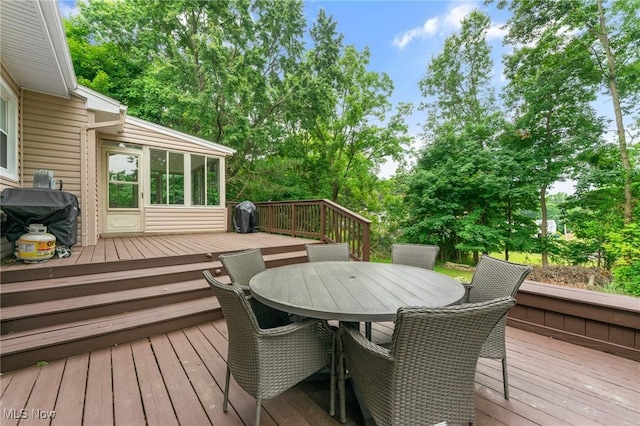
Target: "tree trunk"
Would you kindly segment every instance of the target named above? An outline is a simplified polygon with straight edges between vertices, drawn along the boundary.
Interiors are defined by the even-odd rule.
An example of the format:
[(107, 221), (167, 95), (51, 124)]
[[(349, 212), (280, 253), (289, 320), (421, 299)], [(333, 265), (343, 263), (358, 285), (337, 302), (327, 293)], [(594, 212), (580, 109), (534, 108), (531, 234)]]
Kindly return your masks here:
[(597, 36), (602, 45), (607, 57), (608, 71), (607, 79), (612, 98), (616, 122), (621, 160), (624, 171), (624, 193), (625, 197), (624, 208), (624, 224), (632, 223), (633, 199), (631, 187), (632, 181), (632, 167), (628, 156), (624, 125), (616, 77), (615, 57), (611, 49), (611, 46), (606, 27), (602, 0), (598, 0), (598, 10), (600, 26)]
[(541, 221), (540, 230), (540, 236), (543, 243), (542, 254), (542, 267), (548, 266), (548, 251), (546, 242), (547, 236), (547, 218), (546, 195), (546, 186), (543, 186), (540, 190)]

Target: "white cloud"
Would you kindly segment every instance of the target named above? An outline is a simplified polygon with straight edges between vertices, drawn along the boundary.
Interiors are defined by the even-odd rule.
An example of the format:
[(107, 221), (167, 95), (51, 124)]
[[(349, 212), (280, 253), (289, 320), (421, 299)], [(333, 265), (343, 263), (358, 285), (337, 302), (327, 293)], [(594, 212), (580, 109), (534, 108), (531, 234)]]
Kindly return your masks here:
[(449, 29), (453, 29), (458, 30), (461, 26), (461, 21), (476, 7), (471, 4), (463, 4), (454, 8), (445, 16), (444, 21)]
[(66, 17), (77, 16), (79, 13), (79, 8), (78, 8), (75, 0), (58, 0), (58, 5), (61, 16)]
[(438, 31), (439, 23), (439, 18), (432, 18), (425, 21), (422, 27), (418, 27), (405, 32), (395, 37), (393, 42), (395, 46), (402, 50), (405, 46), (416, 38), (427, 37), (433, 35)]
[(487, 41), (490, 41), (504, 38), (507, 32), (506, 29), (502, 28), (504, 24), (495, 24), (491, 25), (487, 32)]
[[(478, 6), (472, 3), (465, 3), (452, 8), (448, 13), (435, 17), (427, 19), (421, 27), (417, 27), (404, 32), (396, 36), (392, 43), (401, 50), (408, 44), (416, 39), (430, 37), (439, 34), (455, 31), (461, 28), (461, 21), (472, 11)], [(490, 27), (487, 34), (487, 39), (491, 40), (503, 38), (506, 30), (500, 29), (501, 25), (496, 24)]]

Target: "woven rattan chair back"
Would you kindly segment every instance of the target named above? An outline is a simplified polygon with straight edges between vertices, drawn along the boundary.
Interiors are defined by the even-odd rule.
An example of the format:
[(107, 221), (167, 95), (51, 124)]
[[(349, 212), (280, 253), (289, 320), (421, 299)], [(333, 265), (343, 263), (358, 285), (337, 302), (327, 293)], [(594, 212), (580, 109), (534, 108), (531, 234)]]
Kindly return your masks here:
[(471, 288), (468, 301), (470, 303), (480, 302), (506, 296), (515, 296), (520, 286), (526, 277), (532, 270), (531, 266), (517, 264), (494, 258), (487, 255), (482, 255), (474, 272), (471, 283)]
[(416, 244), (392, 244), (392, 263), (413, 266), (431, 270), (433, 270), (435, 265), (440, 246)]
[(235, 253), (221, 254), (219, 258), (233, 283), (245, 290), (249, 290), (249, 283), (251, 278), (262, 271), (266, 270), (266, 266), (260, 249), (251, 249), (244, 251)]
[(360, 336), (345, 329), (341, 330), (345, 332), (343, 343), (347, 369), (378, 426), (389, 425), (407, 425), (447, 423), (458, 424), (473, 422), (475, 413), (474, 381), (477, 361), (482, 344), (495, 324), (514, 304), (515, 300), (509, 297), (476, 304), (466, 304), (437, 308), (409, 307), (399, 308), (391, 344), (388, 350), (373, 345)]
[(349, 261), (350, 255), (349, 247), (348, 243), (337, 243), (333, 244), (309, 244), (305, 246), (307, 257), (309, 262), (334, 261)]
[[(483, 254), (474, 272), (468, 295), (468, 302), (472, 303), (484, 301), (507, 296), (515, 297), (523, 281), (532, 270), (531, 266), (517, 264), (494, 258)], [(480, 357), (485, 358), (497, 359), (502, 361), (503, 375), (503, 386), (505, 399), (509, 399), (509, 394), (505, 332), (507, 315), (505, 315), (493, 328), (481, 350)]]
[(239, 386), (256, 399), (256, 425), (260, 424), (261, 401), (278, 395), (329, 364), (330, 351), (333, 335), (322, 321), (310, 320), (265, 330), (261, 329), (243, 290), (237, 285), (220, 283), (206, 270), (202, 272), (218, 300), (227, 323), (228, 335), (227, 374), (224, 395), (223, 410), (227, 411), (230, 376), (232, 373)]

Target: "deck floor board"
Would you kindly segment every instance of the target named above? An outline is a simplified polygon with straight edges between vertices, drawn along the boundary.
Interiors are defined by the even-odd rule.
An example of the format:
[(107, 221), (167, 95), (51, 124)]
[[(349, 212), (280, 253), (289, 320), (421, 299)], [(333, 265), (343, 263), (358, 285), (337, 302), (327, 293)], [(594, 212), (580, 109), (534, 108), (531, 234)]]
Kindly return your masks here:
[[(226, 367), (227, 333), (226, 322), (222, 319), (53, 362), (41, 367), (34, 366), (0, 375), (1, 405), (5, 413), (15, 410), (54, 410), (57, 414), (51, 424), (77, 425), (142, 424), (234, 425), (253, 425), (256, 401), (231, 380), (229, 412), (221, 412)], [(637, 425), (640, 417), (640, 366), (637, 362), (507, 327), (507, 346), (509, 361), (510, 400), (505, 400), (502, 393), (502, 374), (499, 360), (479, 359), (476, 376), (476, 425)], [(302, 383), (273, 399), (263, 402), (262, 425), (339, 425), (338, 421), (328, 415), (328, 384), (320, 379)], [(348, 396), (347, 426), (365, 424), (352, 396)], [(374, 337), (387, 338), (391, 323), (374, 324)], [(18, 424), (18, 419), (8, 419), (6, 413), (2, 425)], [(41, 419), (37, 424), (49, 424)]]

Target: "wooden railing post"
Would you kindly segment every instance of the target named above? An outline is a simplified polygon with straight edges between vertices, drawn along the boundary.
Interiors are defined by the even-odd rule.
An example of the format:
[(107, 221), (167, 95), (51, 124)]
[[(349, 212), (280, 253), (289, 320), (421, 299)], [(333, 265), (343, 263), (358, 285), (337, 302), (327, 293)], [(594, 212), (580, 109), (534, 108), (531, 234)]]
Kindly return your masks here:
[(327, 207), (323, 199), (320, 202), (320, 208), (321, 214), (320, 223), (321, 227), (320, 232), (321, 236), (321, 240), (326, 241), (326, 211)]
[(291, 208), (291, 230), (292, 234), (291, 234), (294, 238), (296, 235), (296, 228), (297, 224), (296, 215), (296, 207), (297, 203), (293, 201)]

